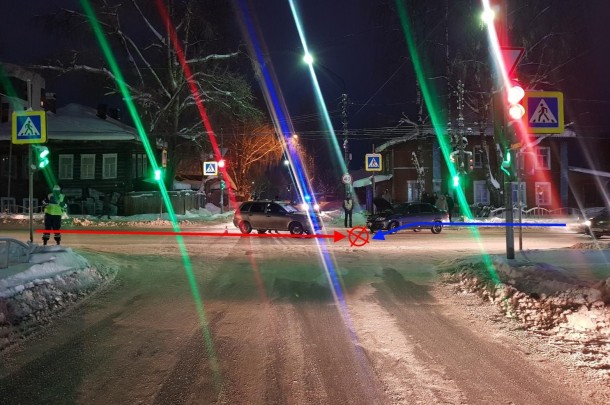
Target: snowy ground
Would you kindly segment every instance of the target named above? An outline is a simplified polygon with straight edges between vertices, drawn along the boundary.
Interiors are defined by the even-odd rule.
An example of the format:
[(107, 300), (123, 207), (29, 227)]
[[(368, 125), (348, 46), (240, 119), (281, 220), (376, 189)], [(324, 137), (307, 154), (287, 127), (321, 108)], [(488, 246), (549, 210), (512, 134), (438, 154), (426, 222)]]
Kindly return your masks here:
[[(553, 341), (605, 376), (610, 378), (610, 272), (609, 243), (592, 242), (575, 245), (572, 250), (554, 251), (529, 251), (517, 261), (509, 261), (497, 256), (491, 256), (494, 271), (490, 271), (480, 257), (463, 258), (443, 263), (439, 269), (443, 280), (451, 284), (457, 292), (477, 294), (485, 301), (497, 307), (500, 312), (532, 331)], [(11, 267), (0, 271), (0, 350), (31, 331), (31, 326), (47, 322), (52, 315), (63, 310), (113, 278), (118, 268), (89, 263), (72, 249), (52, 246), (35, 248), (28, 263)], [(87, 216), (70, 217), (64, 220), (64, 228), (89, 227), (166, 227), (170, 225), (165, 215), (162, 220), (157, 213), (127, 217), (102, 218)], [(178, 216), (181, 226), (232, 227), (233, 212), (221, 213), (216, 206), (210, 206)], [(343, 227), (343, 218), (341, 209), (321, 213), (328, 227)], [(0, 223), (27, 224), (28, 217), (16, 215), (0, 215)], [(582, 272), (575, 276), (562, 270), (561, 263), (582, 263)], [(366, 217), (365, 213), (354, 213), (353, 225), (364, 225)], [(530, 220), (526, 222), (557, 222), (557, 220)], [(599, 274), (608, 274), (600, 281)], [(37, 215), (36, 220), (41, 221), (42, 217)], [(502, 222), (494, 218), (490, 222)]]

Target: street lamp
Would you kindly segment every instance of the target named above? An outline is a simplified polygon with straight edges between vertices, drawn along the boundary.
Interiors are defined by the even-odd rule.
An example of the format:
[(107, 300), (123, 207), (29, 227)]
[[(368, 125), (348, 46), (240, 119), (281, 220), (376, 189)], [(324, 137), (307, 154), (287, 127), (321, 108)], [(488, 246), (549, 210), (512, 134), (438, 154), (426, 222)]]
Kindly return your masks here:
[[(343, 144), (344, 162), (346, 171), (349, 171), (349, 164), (348, 131), (347, 127), (348, 123), (348, 118), (347, 114), (348, 110), (348, 96), (346, 90), (346, 84), (343, 78), (331, 69), (320, 63), (316, 63), (315, 66), (322, 68), (325, 72), (330, 73), (334, 79), (333, 82), (341, 84), (341, 100), (339, 106), (341, 110), (342, 130), (344, 138)], [(309, 53), (305, 53), (303, 59), (308, 65), (312, 66), (314, 62), (313, 56)], [(346, 191), (349, 191), (349, 185), (346, 184)]]

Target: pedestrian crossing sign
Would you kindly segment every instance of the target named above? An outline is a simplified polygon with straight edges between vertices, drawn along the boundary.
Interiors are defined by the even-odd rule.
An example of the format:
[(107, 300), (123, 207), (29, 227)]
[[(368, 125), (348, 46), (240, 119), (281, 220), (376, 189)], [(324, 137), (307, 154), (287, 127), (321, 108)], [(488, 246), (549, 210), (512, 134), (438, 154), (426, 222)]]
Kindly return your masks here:
[(206, 176), (214, 176), (218, 175), (218, 163), (215, 161), (208, 161), (203, 163), (203, 174)]
[(369, 154), (365, 154), (365, 170), (368, 171), (382, 171), (382, 161), (381, 154), (373, 153)]
[(46, 128), (46, 115), (45, 111), (15, 111), (12, 115), (12, 142), (15, 144), (34, 144), (45, 143), (47, 139)]
[(524, 102), (526, 122), (525, 123), (528, 133), (563, 133), (564, 127), (563, 92), (557, 92), (527, 91), (523, 101)]

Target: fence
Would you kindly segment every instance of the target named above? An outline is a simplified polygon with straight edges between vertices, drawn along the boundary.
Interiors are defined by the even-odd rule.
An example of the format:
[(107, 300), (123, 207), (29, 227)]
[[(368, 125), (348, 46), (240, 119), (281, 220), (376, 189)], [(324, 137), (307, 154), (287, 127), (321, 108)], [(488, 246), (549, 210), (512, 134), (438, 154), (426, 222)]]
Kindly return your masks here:
[[(162, 206), (162, 197), (160, 192), (155, 191), (153, 192), (134, 192), (126, 194), (124, 198), (124, 215), (128, 216), (140, 214), (151, 214), (163, 212), (167, 212), (165, 205)], [(176, 214), (183, 215), (189, 210), (195, 209), (199, 208), (199, 200), (196, 192), (192, 191), (178, 191), (176, 192), (168, 192), (172, 206)]]
[[(541, 207), (533, 207), (529, 209), (522, 208), (521, 213), (522, 217), (531, 219), (553, 217), (578, 217), (580, 213), (580, 210), (575, 208), (567, 207), (551, 210)], [(488, 206), (477, 206), (472, 208), (474, 216), (479, 218), (494, 217), (504, 218), (506, 209), (503, 207), (495, 208)], [(515, 219), (519, 212), (519, 207), (513, 207), (513, 215)]]

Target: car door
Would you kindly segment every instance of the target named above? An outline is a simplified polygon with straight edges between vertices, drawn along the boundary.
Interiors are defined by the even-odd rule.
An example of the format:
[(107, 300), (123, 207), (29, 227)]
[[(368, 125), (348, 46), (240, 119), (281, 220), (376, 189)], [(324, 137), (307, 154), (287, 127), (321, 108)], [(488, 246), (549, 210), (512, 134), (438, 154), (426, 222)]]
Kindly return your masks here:
[(265, 203), (259, 202), (254, 202), (251, 207), (247, 214), (246, 213), (247, 220), (254, 229), (265, 229), (264, 225), (266, 221), (265, 212)]
[(420, 206), (419, 222), (434, 222), (437, 218), (437, 214), (436, 214), (433, 206), (429, 204), (419, 204)]
[(266, 218), (266, 222), (268, 225), (264, 228), (269, 229), (286, 230), (288, 227), (288, 223), (289, 219), (286, 210), (280, 205), (274, 202), (267, 204), (265, 212)]
[[(418, 221), (418, 216), (420, 211), (419, 204), (409, 204), (409, 205), (401, 209), (403, 212), (402, 216), (399, 222), (403, 225), (411, 224)], [(406, 228), (411, 229), (411, 226)]]

